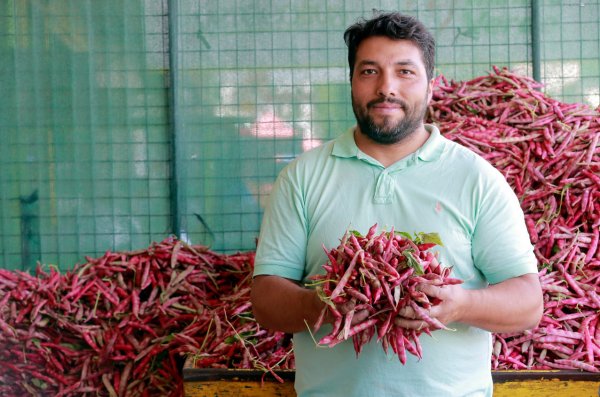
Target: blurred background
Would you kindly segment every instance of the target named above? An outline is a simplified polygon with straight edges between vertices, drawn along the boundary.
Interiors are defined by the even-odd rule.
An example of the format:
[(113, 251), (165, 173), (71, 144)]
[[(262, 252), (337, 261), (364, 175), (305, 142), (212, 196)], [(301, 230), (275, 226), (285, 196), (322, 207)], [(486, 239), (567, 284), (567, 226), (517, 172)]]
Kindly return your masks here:
[(433, 32), (437, 41), (437, 73), (453, 80), (468, 80), (488, 73), (495, 64), (542, 81), (545, 93), (563, 102), (581, 102), (595, 108), (600, 104), (600, 1), (452, 0), (448, 1), (276, 0), (0, 0), (0, 268), (28, 270), (40, 262), (65, 269), (108, 251), (139, 250), (172, 234), (223, 253), (254, 250), (263, 209), (278, 171), (299, 154), (339, 134), (354, 124), (348, 78), (347, 53), (342, 34), (348, 25), (379, 10), (397, 10), (419, 17)]

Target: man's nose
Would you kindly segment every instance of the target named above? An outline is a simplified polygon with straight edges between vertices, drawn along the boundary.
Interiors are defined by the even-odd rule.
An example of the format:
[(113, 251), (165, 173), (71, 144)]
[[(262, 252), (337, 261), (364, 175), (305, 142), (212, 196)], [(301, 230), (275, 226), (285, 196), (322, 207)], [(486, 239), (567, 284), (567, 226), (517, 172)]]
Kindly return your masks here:
[(394, 80), (390, 75), (386, 73), (382, 73), (379, 78), (377, 90), (377, 95), (385, 97), (395, 97), (396, 95)]

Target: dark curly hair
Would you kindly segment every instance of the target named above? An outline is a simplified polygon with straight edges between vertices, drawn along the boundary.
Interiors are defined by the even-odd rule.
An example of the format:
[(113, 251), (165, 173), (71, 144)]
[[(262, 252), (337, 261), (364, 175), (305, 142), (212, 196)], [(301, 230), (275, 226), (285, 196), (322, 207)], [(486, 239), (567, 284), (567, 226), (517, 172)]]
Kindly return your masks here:
[(350, 79), (352, 79), (357, 49), (361, 42), (366, 39), (373, 36), (384, 36), (396, 40), (403, 39), (410, 40), (420, 48), (427, 75), (428, 80), (433, 79), (435, 56), (435, 40), (433, 36), (425, 26), (420, 21), (413, 17), (396, 12), (380, 13), (371, 19), (361, 19), (347, 29), (344, 34), (344, 39), (348, 47), (348, 61), (350, 69)]

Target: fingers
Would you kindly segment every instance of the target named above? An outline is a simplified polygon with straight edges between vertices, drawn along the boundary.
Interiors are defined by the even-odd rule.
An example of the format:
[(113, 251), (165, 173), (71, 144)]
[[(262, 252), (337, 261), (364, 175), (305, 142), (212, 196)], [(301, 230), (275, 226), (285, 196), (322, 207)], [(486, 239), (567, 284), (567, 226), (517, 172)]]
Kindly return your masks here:
[(368, 310), (364, 309), (357, 310), (357, 306), (355, 298), (345, 302), (337, 305), (336, 307), (339, 312), (341, 316), (348, 316), (348, 319), (351, 319), (351, 326), (362, 322), (366, 320), (370, 314)]
[(370, 314), (368, 310), (364, 309), (363, 310), (359, 310), (355, 312), (351, 322), (351, 326), (352, 325), (358, 324), (366, 320)]
[(414, 319), (417, 317), (416, 314), (413, 309), (409, 306), (403, 306), (398, 312), (398, 317), (400, 317), (408, 319)]
[(343, 303), (341, 303), (336, 306), (339, 311), (342, 315), (344, 315), (351, 311), (355, 309), (356, 304), (356, 300), (354, 298)]
[(408, 305), (399, 310), (398, 317), (395, 318), (394, 323), (398, 326), (409, 329), (422, 330), (428, 330), (448, 329), (445, 324), (438, 319), (436, 307), (431, 307), (431, 309), (426, 309), (418, 305), (414, 302), (411, 302), (409, 307)]
[(444, 286), (437, 286), (430, 284), (422, 284), (424, 283), (420, 284), (415, 288), (420, 291), (424, 293), (428, 296), (434, 298), (443, 299)]
[(408, 329), (423, 330), (424, 328), (428, 328), (429, 324), (419, 317), (418, 313), (415, 312), (413, 308), (409, 306), (406, 306), (399, 310), (398, 315), (394, 320), (395, 325), (404, 328)]
[(418, 319), (411, 319), (400, 317), (396, 317), (394, 320), (395, 325), (406, 329), (412, 329), (420, 331), (429, 328), (429, 326), (425, 321)]
[(398, 315), (394, 321), (397, 326), (409, 329), (430, 331), (428, 330), (448, 329), (445, 324), (447, 321), (447, 317), (444, 313), (444, 309), (438, 303), (442, 302), (450, 298), (453, 292), (452, 286), (441, 285), (436, 285), (435, 281), (430, 283), (421, 283), (417, 285), (416, 289), (421, 293), (427, 296), (425, 300), (434, 306), (424, 305), (429, 307), (429, 310), (422, 307), (418, 296), (413, 296), (414, 300), (399, 310)]

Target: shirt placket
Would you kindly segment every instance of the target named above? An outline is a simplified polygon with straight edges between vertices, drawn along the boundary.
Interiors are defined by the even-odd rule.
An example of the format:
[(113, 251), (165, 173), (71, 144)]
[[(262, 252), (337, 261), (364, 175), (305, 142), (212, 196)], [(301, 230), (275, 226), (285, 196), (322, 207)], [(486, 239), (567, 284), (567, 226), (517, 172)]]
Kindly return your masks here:
[(393, 194), (392, 196), (393, 188), (393, 178), (390, 176), (388, 171), (384, 169), (379, 175), (376, 182), (376, 185), (373, 199), (375, 204), (391, 204), (393, 200)]
[(381, 170), (377, 178), (373, 200), (375, 204), (391, 204), (394, 202), (395, 182), (396, 184), (394, 175), (399, 173), (415, 163), (416, 159), (414, 154), (407, 159), (388, 168)]

